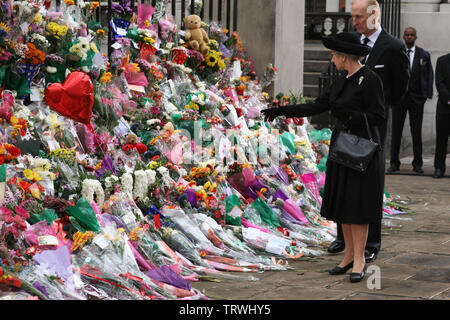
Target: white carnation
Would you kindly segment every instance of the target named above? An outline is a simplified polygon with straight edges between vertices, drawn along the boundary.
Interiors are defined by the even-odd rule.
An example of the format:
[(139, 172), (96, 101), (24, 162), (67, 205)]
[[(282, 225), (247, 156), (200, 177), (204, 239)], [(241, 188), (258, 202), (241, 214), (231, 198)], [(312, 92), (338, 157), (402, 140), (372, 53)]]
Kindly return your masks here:
[(149, 170), (145, 170), (145, 172), (147, 176), (147, 181), (149, 186), (153, 185), (156, 181), (156, 171), (148, 169)]
[(146, 197), (147, 193), (148, 185), (148, 181), (146, 172), (143, 170), (136, 170), (134, 173), (135, 177), (134, 186), (134, 195), (133, 193), (134, 198), (144, 199)]
[(100, 182), (98, 180), (90, 179), (84, 179), (82, 185), (81, 195), (87, 199), (90, 204), (94, 199), (94, 194), (96, 197), (95, 201), (100, 209), (103, 205), (105, 196), (104, 197), (104, 192)]
[(121, 177), (121, 183), (123, 192), (129, 196), (132, 197), (133, 189), (133, 178), (131, 174), (129, 173), (124, 173)]

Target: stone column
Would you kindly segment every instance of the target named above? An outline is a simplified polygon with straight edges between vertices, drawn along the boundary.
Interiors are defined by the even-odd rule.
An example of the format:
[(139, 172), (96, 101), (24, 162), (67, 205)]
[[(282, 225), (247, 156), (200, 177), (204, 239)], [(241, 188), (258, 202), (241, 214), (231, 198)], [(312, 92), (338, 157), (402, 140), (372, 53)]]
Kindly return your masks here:
[(276, 29), (275, 50), (275, 65), (278, 70), (278, 77), (274, 84), (275, 90), (275, 94), (281, 92), (288, 94), (290, 89), (295, 94), (303, 92), (303, 76), (304, 44), (305, 4), (304, 0), (277, 0), (276, 17)]
[(304, 30), (304, 0), (246, 0), (238, 2), (238, 31), (244, 47), (252, 59), (254, 63), (257, 75), (261, 78), (267, 66), (271, 62), (278, 70), (278, 76), (273, 86), (266, 91), (273, 96), (280, 92), (288, 93), (290, 89), (297, 94), (303, 88), (303, 64)]

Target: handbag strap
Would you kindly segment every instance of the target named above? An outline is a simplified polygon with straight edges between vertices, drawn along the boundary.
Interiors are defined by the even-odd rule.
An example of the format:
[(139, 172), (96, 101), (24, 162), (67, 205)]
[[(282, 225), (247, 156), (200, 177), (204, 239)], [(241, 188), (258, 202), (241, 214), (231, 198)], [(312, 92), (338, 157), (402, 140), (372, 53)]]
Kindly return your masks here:
[(367, 117), (364, 111), (363, 114), (366, 126), (369, 139), (369, 140), (373, 141), (372, 133), (371, 132)]

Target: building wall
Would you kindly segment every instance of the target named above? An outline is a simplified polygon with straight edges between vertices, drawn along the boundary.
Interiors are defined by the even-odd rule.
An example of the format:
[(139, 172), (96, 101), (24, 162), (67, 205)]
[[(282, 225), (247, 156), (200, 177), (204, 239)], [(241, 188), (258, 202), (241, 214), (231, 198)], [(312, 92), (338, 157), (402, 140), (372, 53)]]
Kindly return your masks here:
[(304, 38), (304, 24), (305, 0), (247, 0), (238, 2), (238, 31), (244, 47), (254, 62), (257, 75), (261, 77), (270, 62), (278, 69), (278, 75), (273, 85), (266, 91), (273, 96), (280, 92), (288, 93), (290, 89), (295, 93), (301, 92), (303, 85), (303, 60)]
[[(413, 26), (417, 31), (418, 38), (416, 44), (421, 47), (430, 52), (433, 68), (435, 69), (437, 58), (442, 55), (450, 53), (450, 44), (448, 31), (450, 30), (450, 11), (445, 11), (448, 5), (439, 4), (434, 0), (427, 2), (422, 0), (421, 3), (412, 3), (405, 1), (401, 14), (401, 33), (406, 27)], [(438, 95), (434, 82), (434, 95), (433, 99), (427, 101), (424, 108), (424, 116), (422, 129), (423, 147), (423, 153), (433, 154), (435, 146), (435, 114)], [(403, 135), (402, 151), (403, 155), (408, 155), (412, 154), (412, 142), (409, 124), (409, 118), (406, 119)]]

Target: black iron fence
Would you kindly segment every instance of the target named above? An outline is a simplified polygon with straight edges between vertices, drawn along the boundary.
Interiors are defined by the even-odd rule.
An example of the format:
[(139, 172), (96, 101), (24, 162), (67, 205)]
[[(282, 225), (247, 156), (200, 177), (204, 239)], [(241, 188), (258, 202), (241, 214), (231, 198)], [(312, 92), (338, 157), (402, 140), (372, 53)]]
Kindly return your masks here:
[[(145, 3), (150, 4), (154, 7), (161, 5), (165, 13), (171, 14), (174, 19), (174, 21), (183, 31), (184, 27), (183, 21), (186, 15), (195, 14), (199, 15), (204, 22), (217, 22), (222, 27), (227, 29), (229, 34), (232, 32), (237, 30), (238, 16), (238, 0), (130, 0), (130, 8), (134, 10), (138, 3)], [(113, 3), (118, 3), (118, 1), (109, 0), (106, 2), (101, 2), (101, 7), (98, 14), (103, 14), (108, 26), (111, 19), (111, 8)], [(108, 56), (111, 52), (111, 45), (114, 43), (111, 28), (109, 28), (108, 41)]]
[(385, 29), (387, 31), (396, 37), (400, 37), (400, 18), (401, 4), (401, 0), (379, 0), (381, 8), (381, 24)]
[(305, 15), (305, 40), (318, 40), (325, 36), (333, 35), (337, 34), (341, 32), (350, 31), (353, 27), (351, 19), (350, 13), (346, 12), (307, 12)]

